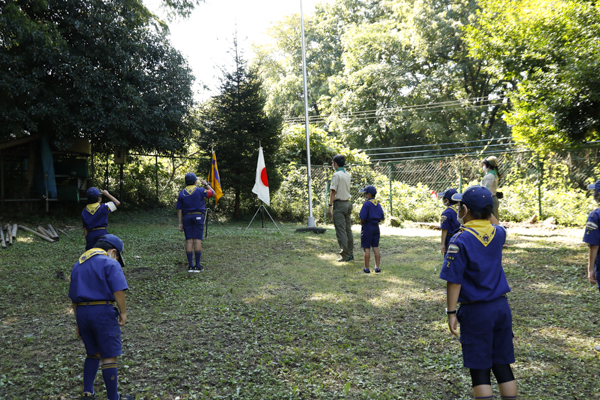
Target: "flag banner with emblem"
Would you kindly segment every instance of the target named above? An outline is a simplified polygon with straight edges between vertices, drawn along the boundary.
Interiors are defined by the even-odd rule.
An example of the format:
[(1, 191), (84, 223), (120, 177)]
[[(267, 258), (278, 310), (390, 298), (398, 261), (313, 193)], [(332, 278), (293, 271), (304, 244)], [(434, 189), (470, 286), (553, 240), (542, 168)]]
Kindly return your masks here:
[(214, 151), (212, 151), (212, 162), (211, 169), (209, 173), (208, 181), (210, 185), (215, 191), (215, 197), (216, 203), (223, 195), (220, 182), (220, 176), (218, 171), (216, 155)]
[(270, 205), (270, 198), (266, 167), (265, 164), (262, 147), (259, 147), (259, 154), (257, 167), (255, 184), (252, 190), (253, 193), (257, 194), (258, 198), (268, 205)]

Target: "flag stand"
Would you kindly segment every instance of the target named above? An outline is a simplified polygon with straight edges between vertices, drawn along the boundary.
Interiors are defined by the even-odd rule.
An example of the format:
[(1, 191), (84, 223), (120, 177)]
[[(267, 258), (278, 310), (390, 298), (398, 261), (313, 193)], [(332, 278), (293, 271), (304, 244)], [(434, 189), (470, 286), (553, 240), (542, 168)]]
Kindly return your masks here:
[[(264, 205), (265, 204), (261, 204), (257, 210), (249, 224), (244, 232), (244, 235), (254, 220), (259, 211), (263, 210), (266, 211), (269, 217), (276, 227), (278, 229), (279, 233), (283, 235), (283, 234), (268, 211)], [(264, 221), (263, 223), (263, 229), (264, 227)]]

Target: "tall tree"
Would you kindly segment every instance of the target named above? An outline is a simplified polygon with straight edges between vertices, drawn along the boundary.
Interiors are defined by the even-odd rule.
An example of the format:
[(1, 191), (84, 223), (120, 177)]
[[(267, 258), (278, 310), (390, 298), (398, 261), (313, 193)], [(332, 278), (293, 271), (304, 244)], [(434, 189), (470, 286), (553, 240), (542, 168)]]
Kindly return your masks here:
[(265, 108), (266, 100), (263, 94), (262, 83), (255, 69), (249, 68), (238, 48), (235, 38), (232, 51), (234, 68), (230, 71), (223, 69), (219, 93), (202, 106), (198, 114), (200, 128), (199, 146), (208, 152), (213, 145), (218, 154), (219, 171), (221, 176), (221, 186), (232, 191), (235, 195), (234, 206), (234, 217), (239, 218), (242, 198), (250, 199), (252, 195), (251, 191), (254, 184), (259, 144), (263, 146), (270, 188), (276, 190), (280, 182), (275, 170), (275, 156), (279, 148), (281, 127), (281, 119), (277, 114), (267, 115)]
[(476, 24), (468, 29), (468, 41), (473, 57), (486, 61), (486, 70), (494, 76), (496, 80), (510, 82), (512, 90), (509, 94), (513, 107), (505, 118), (512, 125), (514, 138), (529, 147), (542, 150), (559, 149), (580, 144), (586, 141), (600, 139), (600, 10), (600, 5), (593, 1), (583, 0), (481, 0), (482, 11)]
[(170, 44), (163, 31), (157, 28), (148, 10), (137, 0), (0, 0), (0, 140), (35, 133), (44, 133), (58, 148), (65, 148), (81, 137), (89, 138), (97, 150), (110, 151), (117, 147), (151, 151), (177, 151), (191, 137), (192, 127), (188, 117), (193, 102), (191, 86), (193, 78), (184, 58)]
[[(337, 0), (332, 4), (318, 8), (307, 26), (307, 58), (311, 117), (320, 118), (316, 122), (354, 147), (373, 147), (418, 144), (486, 138), (506, 135), (509, 129), (499, 115), (506, 106), (502, 100), (504, 91), (503, 82), (490, 81), (490, 74), (482, 70), (485, 61), (471, 58), (465, 45), (463, 27), (476, 18), (477, 0), (418, 0), (368, 1)], [(275, 46), (263, 47), (259, 57), (263, 73), (267, 78), (270, 104), (298, 104), (301, 92), (296, 89), (301, 82), (298, 40), (293, 47), (291, 39), (296, 19), (288, 19), (274, 28)], [(286, 117), (302, 117), (301, 108), (295, 106), (284, 109)], [(430, 103), (446, 105), (422, 109)]]

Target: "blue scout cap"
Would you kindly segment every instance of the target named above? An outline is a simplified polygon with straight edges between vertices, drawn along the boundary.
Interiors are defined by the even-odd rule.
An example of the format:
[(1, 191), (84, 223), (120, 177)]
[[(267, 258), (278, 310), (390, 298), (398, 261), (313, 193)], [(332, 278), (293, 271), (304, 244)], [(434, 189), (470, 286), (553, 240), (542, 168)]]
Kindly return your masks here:
[(591, 190), (595, 190), (596, 192), (600, 192), (600, 180), (599, 180), (594, 183), (589, 185), (588, 184), (588, 189)]
[(117, 251), (119, 255), (119, 262), (123, 268), (124, 266), (124, 262), (123, 253), (124, 245), (121, 239), (115, 235), (110, 234), (106, 234), (108, 235), (103, 236), (98, 239), (98, 242), (106, 242), (112, 245)]
[(458, 193), (456, 189), (452, 188), (449, 188), (439, 195), (443, 198), (447, 198), (448, 200), (452, 200), (452, 196)]
[(375, 196), (377, 193), (377, 191), (375, 187), (371, 185), (369, 185), (362, 189), (358, 192), (363, 193), (367, 193), (373, 195), (371, 196)]
[(185, 182), (187, 185), (191, 185), (195, 183), (197, 179), (197, 178), (195, 174), (190, 172), (185, 175)]
[(100, 196), (101, 194), (98, 188), (94, 187), (89, 187), (86, 192), (86, 196), (89, 198), (96, 198)]
[(486, 187), (475, 185), (466, 189), (464, 193), (457, 193), (452, 196), (451, 200), (455, 201), (459, 201), (466, 205), (470, 209), (474, 211), (479, 212), (483, 211), (487, 206), (493, 207), (493, 201), (491, 192)]

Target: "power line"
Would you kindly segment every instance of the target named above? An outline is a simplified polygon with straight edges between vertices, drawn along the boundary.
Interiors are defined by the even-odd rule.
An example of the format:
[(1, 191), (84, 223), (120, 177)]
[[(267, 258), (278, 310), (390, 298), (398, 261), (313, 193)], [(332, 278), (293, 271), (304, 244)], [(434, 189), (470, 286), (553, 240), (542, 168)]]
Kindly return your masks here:
[[(435, 103), (431, 103), (411, 106), (396, 107), (380, 108), (382, 109), (359, 111), (350, 113), (334, 114), (327, 116), (317, 116), (309, 117), (309, 122), (322, 122), (329, 118), (334, 117), (343, 118), (366, 117), (370, 116), (375, 117), (387, 111), (388, 114), (409, 112), (413, 111), (434, 110), (446, 107), (453, 107), (450, 111), (460, 106), (468, 109), (469, 108), (481, 107), (493, 105), (499, 102), (502, 104), (503, 100), (502, 98), (494, 99), (489, 99), (488, 96), (479, 98), (462, 100), (455, 100)], [(288, 123), (297, 123), (304, 122), (304, 118), (300, 117), (294, 117), (283, 120)], [(478, 103), (489, 103), (487, 104), (476, 104)]]
[(498, 140), (509, 139), (513, 139), (510, 137), (501, 137), (499, 138), (494, 138), (474, 140), (469, 141), (453, 142), (441, 143), (437, 144), (419, 145), (415, 145), (395, 147), (382, 148), (364, 149), (359, 149), (359, 151), (382, 150), (387, 150), (407, 148), (422, 147), (426, 147), (446, 145), (453, 145), (458, 143), (461, 144), (472, 143), (486, 141)]
[(490, 145), (475, 146), (463, 147), (455, 147), (444, 149), (433, 149), (427, 150), (409, 151), (403, 152), (381, 153), (377, 153), (371, 155), (373, 156), (393, 155), (400, 154), (412, 154), (417, 153), (438, 152), (442, 152), (460, 150), (468, 149), (483, 148), (495, 147), (502, 146), (507, 147), (507, 144), (494, 144)]
[[(470, 153), (460, 153), (449, 155), (438, 155), (426, 156), (404, 157), (398, 158), (378, 159), (370, 160), (372, 163), (377, 162), (384, 162), (405, 160), (416, 159), (425, 159), (440, 158), (444, 158), (444, 159), (453, 157), (458, 156), (479, 155), (479, 152), (474, 152)], [(493, 151), (485, 154), (500, 154), (505, 152), (508, 150), (496, 150), (498, 151)], [(511, 150), (511, 153), (522, 153), (532, 151), (530, 150)]]

